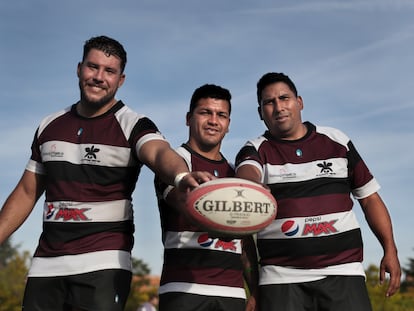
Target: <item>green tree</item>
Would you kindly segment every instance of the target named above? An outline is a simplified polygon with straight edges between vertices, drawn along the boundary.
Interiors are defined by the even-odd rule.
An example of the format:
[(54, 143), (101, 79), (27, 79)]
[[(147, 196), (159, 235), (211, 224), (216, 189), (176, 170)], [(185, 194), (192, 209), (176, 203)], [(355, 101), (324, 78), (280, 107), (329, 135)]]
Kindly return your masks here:
[(147, 264), (140, 259), (135, 259), (137, 258), (132, 257), (132, 271), (133, 275), (140, 276), (144, 276), (149, 275), (151, 271)]
[(406, 295), (401, 293), (397, 293), (391, 297), (386, 297), (385, 295), (388, 285), (388, 280), (381, 285), (380, 286), (379, 279), (379, 268), (374, 265), (370, 265), (366, 271), (366, 282), (368, 291), (372, 305), (373, 311), (410, 311), (414, 310), (414, 298), (410, 295)]
[(12, 246), (10, 239), (4, 242), (0, 247), (0, 311), (20, 311), (28, 268), (28, 263), (30, 259), (30, 254), (26, 251), (22, 253), (18, 253), (18, 246)]
[(402, 269), (405, 275), (405, 277), (402, 283), (401, 287), (401, 291), (404, 292), (414, 291), (414, 260), (413, 258), (409, 258), (408, 261), (409, 261), (408, 266)]
[(16, 254), (17, 252), (17, 247), (13, 247), (11, 243), (10, 239), (7, 239), (4, 243), (0, 245), (0, 269), (5, 267), (12, 256)]
[(150, 293), (155, 293), (158, 291), (158, 287), (152, 287), (150, 283), (150, 279), (148, 277), (151, 271), (147, 264), (140, 259), (132, 258), (132, 269), (133, 277), (131, 283), (131, 288), (129, 296), (126, 304), (125, 311), (135, 311), (140, 304), (148, 300)]
[[(18, 250), (19, 246), (12, 245), (11, 240), (7, 239), (0, 247), (0, 311), (20, 311), (22, 302), (30, 258), (28, 250), (21, 253)], [(147, 264), (140, 259), (132, 258), (132, 268), (133, 278), (131, 284), (131, 291), (126, 306), (125, 311), (135, 311), (138, 306), (143, 302), (147, 300), (150, 293), (157, 293), (158, 287), (151, 286), (148, 276), (151, 271)]]

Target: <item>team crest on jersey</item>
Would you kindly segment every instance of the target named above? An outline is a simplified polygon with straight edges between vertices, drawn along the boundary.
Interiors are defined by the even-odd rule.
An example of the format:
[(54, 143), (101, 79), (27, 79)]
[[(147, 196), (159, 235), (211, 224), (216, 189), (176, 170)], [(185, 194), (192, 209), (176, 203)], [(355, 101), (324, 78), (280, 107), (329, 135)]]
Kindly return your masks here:
[(97, 158), (96, 153), (100, 151), (100, 149), (99, 148), (95, 148), (95, 146), (93, 145), (90, 147), (86, 147), (85, 149), (86, 153), (84, 157), (87, 159), (95, 159)]
[(91, 163), (92, 162), (100, 162), (97, 158), (97, 153), (101, 150), (93, 145), (89, 147), (86, 147), (85, 150), (85, 154), (83, 160), (83, 161)]
[(323, 161), (322, 163), (318, 163), (317, 165), (320, 169), (320, 171), (318, 175), (317, 176), (335, 175), (335, 174), (332, 167), (333, 166), (332, 162)]

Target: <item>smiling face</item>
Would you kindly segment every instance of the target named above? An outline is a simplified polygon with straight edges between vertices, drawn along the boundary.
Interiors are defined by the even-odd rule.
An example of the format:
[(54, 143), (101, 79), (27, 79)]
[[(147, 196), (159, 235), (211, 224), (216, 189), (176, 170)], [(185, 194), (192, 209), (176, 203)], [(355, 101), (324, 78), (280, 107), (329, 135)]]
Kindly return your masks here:
[(91, 49), (85, 59), (78, 65), (77, 74), (78, 74), (81, 97), (80, 105), (78, 105), (78, 112), (82, 115), (89, 117), (100, 115), (110, 109), (116, 103), (115, 95), (119, 87), (123, 84), (125, 77), (121, 70), (121, 60), (116, 56), (107, 54), (97, 49)]
[(267, 85), (262, 91), (262, 99), (259, 108), (259, 113), (270, 132), (274, 137), (286, 140), (295, 140), (301, 138), (306, 134), (306, 127), (302, 124), (301, 111), (303, 108), (303, 102), (301, 96), (296, 96), (286, 83), (282, 82), (278, 82)]
[(211, 98), (202, 98), (198, 100), (196, 108), (194, 109), (192, 113), (187, 113), (186, 123), (189, 127), (189, 138), (188, 145), (195, 151), (208, 158), (216, 160), (220, 160), (220, 151), (221, 143), (226, 133), (228, 132), (230, 121), (229, 103), (227, 100)]

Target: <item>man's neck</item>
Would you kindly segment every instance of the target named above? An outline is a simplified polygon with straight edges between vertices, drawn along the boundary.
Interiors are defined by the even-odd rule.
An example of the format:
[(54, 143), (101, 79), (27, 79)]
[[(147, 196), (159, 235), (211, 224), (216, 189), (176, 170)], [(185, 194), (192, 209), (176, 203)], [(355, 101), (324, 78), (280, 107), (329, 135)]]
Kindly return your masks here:
[(91, 118), (99, 116), (104, 114), (108, 111), (117, 103), (117, 99), (114, 99), (109, 102), (101, 106), (95, 105), (92, 103), (86, 103), (83, 101), (81, 101), (77, 104), (76, 109), (78, 114), (83, 117), (87, 118)]
[(222, 160), (222, 155), (220, 152), (220, 145), (210, 148), (204, 148), (201, 146), (190, 141), (189, 141), (185, 144), (187, 145), (194, 151), (206, 158), (211, 160), (218, 161)]

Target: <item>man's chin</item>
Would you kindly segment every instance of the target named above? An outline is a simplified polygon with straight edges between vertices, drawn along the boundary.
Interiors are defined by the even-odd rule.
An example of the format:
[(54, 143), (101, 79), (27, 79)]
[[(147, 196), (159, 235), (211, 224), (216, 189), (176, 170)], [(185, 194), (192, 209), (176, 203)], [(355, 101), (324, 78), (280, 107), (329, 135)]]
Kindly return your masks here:
[(107, 97), (101, 98), (93, 98), (86, 96), (85, 96), (81, 99), (84, 104), (93, 109), (97, 109), (97, 110), (107, 105), (112, 102), (113, 98), (105, 98)]
[(114, 98), (114, 94), (106, 94), (102, 96), (98, 96), (97, 94), (92, 93), (92, 94), (86, 91), (81, 88), (80, 97), (81, 97), (81, 101), (90, 107), (95, 109), (99, 109), (112, 102)]

